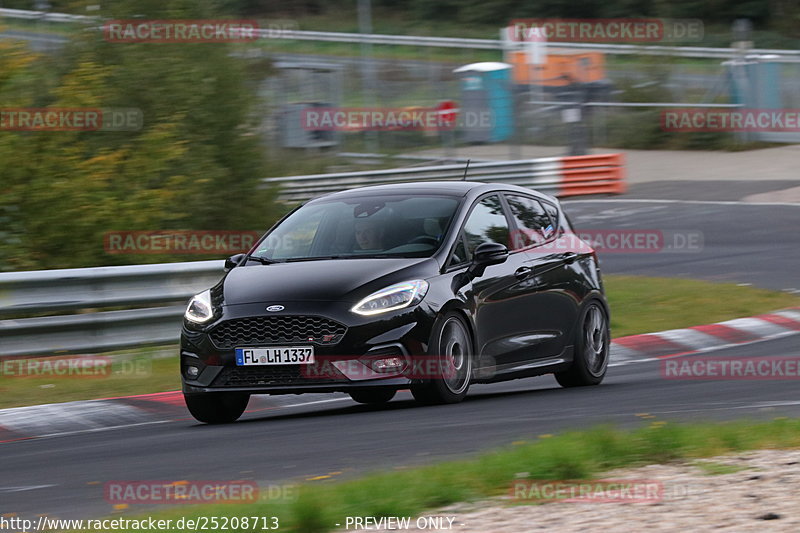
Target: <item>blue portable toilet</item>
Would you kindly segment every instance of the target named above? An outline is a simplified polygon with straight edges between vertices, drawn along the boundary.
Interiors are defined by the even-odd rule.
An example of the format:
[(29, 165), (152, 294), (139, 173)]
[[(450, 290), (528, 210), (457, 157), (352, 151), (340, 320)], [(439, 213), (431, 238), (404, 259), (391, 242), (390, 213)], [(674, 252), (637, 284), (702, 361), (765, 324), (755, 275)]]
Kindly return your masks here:
[(781, 64), (771, 60), (772, 56), (750, 57), (746, 62), (738, 61), (727, 61), (722, 64), (728, 66), (727, 75), (730, 86), (730, 91), (733, 102), (742, 105), (746, 108), (755, 109), (778, 109), (782, 107), (781, 88)]
[(459, 117), (459, 129), (465, 142), (480, 143), (493, 143), (505, 141), (512, 137), (514, 130), (514, 104), (511, 74), (512, 65), (500, 62), (480, 62), (463, 66), (454, 70), (461, 80), (461, 97)]
[[(773, 55), (751, 55), (742, 60), (727, 61), (722, 63), (727, 67), (727, 76), (732, 103), (741, 104), (745, 109), (771, 109), (780, 110), (784, 108), (782, 90), (783, 70), (783, 64), (777, 61), (778, 57)], [(760, 131), (747, 133), (747, 138), (766, 142), (787, 143), (800, 143), (800, 133), (793, 131)]]

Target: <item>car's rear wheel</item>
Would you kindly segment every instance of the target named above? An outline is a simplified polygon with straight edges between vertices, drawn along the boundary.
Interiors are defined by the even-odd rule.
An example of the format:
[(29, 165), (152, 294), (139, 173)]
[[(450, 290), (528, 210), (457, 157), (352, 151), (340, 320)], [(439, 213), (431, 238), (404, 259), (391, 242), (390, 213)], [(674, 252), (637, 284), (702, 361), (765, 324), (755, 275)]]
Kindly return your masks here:
[(412, 395), (419, 403), (432, 404), (457, 403), (465, 397), (469, 388), (472, 375), (473, 345), (470, 333), (463, 319), (457, 313), (449, 313), (441, 318), (434, 326), (426, 362), (423, 368), (436, 374), (429, 379), (425, 379), (411, 386)]
[(559, 384), (565, 387), (596, 385), (602, 382), (607, 369), (609, 353), (610, 334), (607, 314), (603, 306), (597, 301), (591, 301), (583, 310), (575, 332), (574, 345), (574, 358), (573, 363), (569, 369), (554, 375)]
[(390, 389), (370, 389), (366, 390), (352, 391), (348, 393), (354, 401), (364, 404), (379, 404), (388, 402), (396, 395), (396, 390)]
[(207, 393), (205, 394), (184, 394), (184, 398), (188, 409), (194, 418), (199, 421), (210, 424), (221, 424), (234, 422), (244, 413), (249, 401), (249, 394), (231, 393)]

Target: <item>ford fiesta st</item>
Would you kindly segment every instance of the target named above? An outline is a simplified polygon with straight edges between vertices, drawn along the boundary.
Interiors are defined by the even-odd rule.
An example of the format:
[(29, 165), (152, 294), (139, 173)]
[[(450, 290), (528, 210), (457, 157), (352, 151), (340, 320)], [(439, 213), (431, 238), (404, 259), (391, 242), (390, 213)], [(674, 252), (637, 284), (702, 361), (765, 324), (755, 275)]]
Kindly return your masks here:
[(596, 255), (590, 247), (576, 238), (556, 198), (517, 186), (468, 182), (428, 182), (374, 186), (339, 192), (311, 200), (284, 217), (247, 253), (228, 258), (224, 278), (215, 286), (193, 297), (186, 310), (181, 339), (181, 371), (185, 401), (193, 417), (205, 423), (229, 423), (242, 416), (251, 394), (284, 394), (346, 392), (358, 403), (389, 402), (399, 389), (409, 389), (417, 401), (424, 403), (455, 403), (464, 398), (471, 384), (495, 382), (552, 373), (564, 387), (600, 384), (606, 372), (609, 350), (609, 314)]

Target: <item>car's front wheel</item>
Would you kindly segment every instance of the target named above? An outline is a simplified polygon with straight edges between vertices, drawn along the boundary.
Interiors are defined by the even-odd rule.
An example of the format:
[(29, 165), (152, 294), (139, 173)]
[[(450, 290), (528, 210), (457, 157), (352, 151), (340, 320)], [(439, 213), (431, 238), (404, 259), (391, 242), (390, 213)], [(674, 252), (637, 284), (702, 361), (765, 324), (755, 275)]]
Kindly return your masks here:
[(462, 318), (457, 313), (449, 313), (437, 321), (434, 327), (425, 364), (421, 367), (434, 375), (411, 386), (411, 393), (418, 402), (425, 404), (459, 403), (467, 394), (472, 377), (473, 343), (467, 326)]
[(199, 421), (210, 424), (221, 424), (234, 422), (244, 413), (249, 401), (249, 394), (231, 393), (224, 393), (190, 394), (184, 394), (184, 398), (188, 409), (194, 418)]
[(574, 345), (574, 356), (573, 363), (569, 369), (555, 374), (557, 382), (564, 387), (571, 387), (593, 385), (601, 383), (606, 373), (608, 363), (610, 336), (608, 317), (603, 306), (598, 301), (591, 301), (584, 309), (575, 332)]
[(396, 390), (390, 389), (368, 389), (366, 390), (352, 391), (348, 393), (354, 401), (364, 404), (379, 404), (388, 402), (396, 395)]

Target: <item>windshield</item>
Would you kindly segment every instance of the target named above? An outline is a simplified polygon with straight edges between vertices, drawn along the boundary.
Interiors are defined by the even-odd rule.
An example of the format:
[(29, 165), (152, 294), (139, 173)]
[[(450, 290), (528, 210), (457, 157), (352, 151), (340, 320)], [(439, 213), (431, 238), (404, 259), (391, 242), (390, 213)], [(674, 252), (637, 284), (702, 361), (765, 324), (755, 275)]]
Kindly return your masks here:
[(281, 222), (260, 244), (252, 256), (275, 261), (295, 261), (334, 258), (394, 257), (429, 257), (439, 248), (459, 204), (459, 199), (442, 196), (399, 196), (393, 195), (350, 198), (313, 203), (302, 207)]

